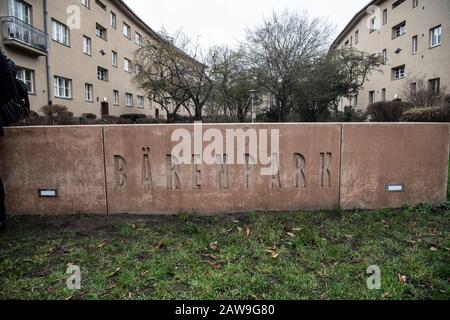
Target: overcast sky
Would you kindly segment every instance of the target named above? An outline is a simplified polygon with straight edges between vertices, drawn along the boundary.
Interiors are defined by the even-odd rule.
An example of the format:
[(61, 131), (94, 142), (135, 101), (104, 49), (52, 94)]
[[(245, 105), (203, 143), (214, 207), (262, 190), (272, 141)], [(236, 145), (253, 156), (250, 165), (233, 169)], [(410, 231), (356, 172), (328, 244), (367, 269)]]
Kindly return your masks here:
[(336, 0), (124, 0), (150, 27), (158, 31), (164, 26), (171, 33), (182, 28), (183, 32), (192, 38), (199, 37), (199, 41), (203, 46), (227, 44), (233, 45), (244, 38), (246, 28), (258, 25), (264, 16), (270, 15), (273, 10), (281, 11), (287, 8), (307, 11), (310, 16), (320, 16), (326, 18), (331, 24), (336, 26), (336, 35), (340, 32), (354, 15), (370, 1), (368, 0), (346, 0), (342, 1)]

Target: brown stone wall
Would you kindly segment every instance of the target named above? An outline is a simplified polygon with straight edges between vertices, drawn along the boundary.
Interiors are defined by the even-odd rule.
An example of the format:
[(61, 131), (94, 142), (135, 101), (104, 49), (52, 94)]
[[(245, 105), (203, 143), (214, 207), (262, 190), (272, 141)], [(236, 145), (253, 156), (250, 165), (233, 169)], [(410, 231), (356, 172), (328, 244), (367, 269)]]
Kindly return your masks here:
[[(4, 180), (7, 194), (7, 207), (10, 214), (23, 214), (54, 215), (83, 213), (100, 214), (176, 214), (181, 212), (214, 213), (227, 213), (265, 210), (298, 210), (333, 209), (341, 205), (344, 209), (398, 207), (405, 204), (426, 203), (438, 205), (446, 201), (449, 143), (449, 126), (430, 124), (268, 124), (246, 125), (231, 124), (227, 125), (204, 125), (202, 135), (212, 128), (223, 134), (227, 164), (178, 164), (179, 159), (168, 157), (176, 143), (170, 140), (175, 129), (186, 129), (186, 138), (194, 138), (193, 125), (159, 125), (7, 128), (5, 138), (0, 140), (0, 174)], [(261, 175), (262, 164), (252, 165), (250, 157), (243, 157), (244, 163), (231, 164), (232, 160), (226, 145), (227, 132), (231, 129), (240, 129), (240, 137), (253, 128), (260, 134), (265, 128), (269, 137), (272, 130), (280, 130), (280, 151), (275, 157), (280, 166), (279, 174)], [(58, 189), (58, 197), (54, 199), (39, 198), (38, 189)], [(404, 192), (387, 192), (385, 187), (390, 184), (404, 185)], [(202, 151), (211, 143), (204, 141)], [(237, 155), (239, 150), (235, 147), (231, 150)], [(270, 140), (267, 155), (271, 155)], [(191, 149), (192, 156), (198, 152)]]
[[(6, 192), (6, 204), (8, 213), (13, 214), (42, 215), (55, 215), (84, 213), (97, 214), (106, 214), (106, 207), (102, 139), (102, 127), (30, 127), (28, 128), (7, 128), (5, 137), (0, 140), (0, 175), (4, 181)], [(42, 198), (38, 196), (39, 189), (58, 189), (58, 195), (57, 199)]]

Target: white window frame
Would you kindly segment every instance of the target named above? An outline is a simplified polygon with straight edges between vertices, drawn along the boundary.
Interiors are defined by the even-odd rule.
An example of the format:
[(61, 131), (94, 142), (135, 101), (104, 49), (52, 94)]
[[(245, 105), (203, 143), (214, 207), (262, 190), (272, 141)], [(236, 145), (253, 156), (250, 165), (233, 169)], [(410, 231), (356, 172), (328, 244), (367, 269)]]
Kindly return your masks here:
[(93, 85), (88, 83), (85, 83), (85, 101), (88, 102), (92, 102), (94, 101), (93, 94)]
[[(430, 30), (430, 48), (433, 48), (441, 45), (442, 43), (442, 25), (440, 25), (431, 29)], [(436, 41), (436, 42), (434, 41), (435, 39)]]
[(131, 39), (131, 28), (128, 24), (124, 22), (123, 25), (123, 34), (126, 38)]
[(144, 107), (144, 105), (145, 101), (143, 96), (139, 96), (138, 94), (137, 99), (137, 108), (143, 109)]
[(117, 68), (118, 66), (118, 53), (114, 51), (112, 51), (112, 66)]
[(31, 94), (35, 94), (35, 79), (34, 70), (32, 70), (20, 67), (17, 67), (17, 71), (16, 78), (21, 81), (27, 85), (28, 91)]
[(124, 71), (130, 73), (131, 73), (131, 60), (130, 60), (126, 58), (124, 58)]
[(125, 103), (126, 107), (133, 107), (133, 95), (129, 93), (126, 93), (125, 96)]
[(406, 34), (406, 21), (403, 21), (392, 28), (392, 38), (395, 39), (400, 37)]
[(96, 36), (106, 41), (107, 39), (107, 29), (98, 23), (96, 25)]
[(57, 76), (54, 76), (54, 81), (55, 97), (63, 99), (72, 99), (72, 80), (70, 79)]
[(412, 53), (413, 55), (418, 53), (418, 35), (416, 35), (412, 37)]
[(89, 56), (93, 55), (92, 54), (92, 42), (91, 38), (90, 38), (85, 35), (83, 35), (83, 53)]
[(110, 20), (111, 20), (110, 22), (111, 26), (115, 29), (117, 29), (117, 16), (112, 10), (110, 13)]
[(97, 76), (98, 80), (103, 81), (108, 81), (109, 75), (109, 71), (106, 69), (101, 67), (97, 67)]
[(135, 44), (139, 46), (140, 47), (142, 47), (143, 39), (142, 35), (138, 32), (135, 32)]
[(52, 20), (52, 39), (56, 42), (66, 46), (70, 46), (70, 32), (68, 27), (62, 23), (56, 20)]
[(114, 90), (113, 93), (113, 102), (114, 106), (119, 106), (120, 102), (119, 90), (118, 92), (118, 90)]
[(399, 66), (392, 69), (393, 80), (399, 80), (405, 78), (406, 72), (406, 68), (404, 64), (403, 66)]

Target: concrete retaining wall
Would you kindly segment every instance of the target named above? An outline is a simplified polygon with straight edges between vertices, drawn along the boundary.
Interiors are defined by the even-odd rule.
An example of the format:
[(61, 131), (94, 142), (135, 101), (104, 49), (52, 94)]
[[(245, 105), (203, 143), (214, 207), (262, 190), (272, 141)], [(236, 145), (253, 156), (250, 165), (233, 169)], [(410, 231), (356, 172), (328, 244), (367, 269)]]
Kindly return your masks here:
[[(135, 213), (142, 214), (175, 214), (180, 212), (225, 213), (265, 210), (333, 209), (340, 206), (344, 209), (398, 207), (406, 204), (425, 203), (440, 205), (446, 201), (449, 151), (449, 126), (445, 124), (297, 124), (217, 125), (203, 125), (203, 134), (211, 128), (223, 136), (225, 145), (228, 131), (232, 130), (240, 136), (255, 129), (259, 134), (267, 132), (269, 149), (265, 154), (272, 155), (270, 132), (279, 131), (280, 141), (279, 151), (272, 154), (280, 170), (268, 175), (261, 175), (261, 169), (267, 167), (259, 162), (254, 166), (248, 147), (242, 153), (237, 146), (221, 153), (222, 164), (180, 164), (180, 159), (169, 156), (176, 143), (170, 140), (176, 129), (184, 129), (188, 138), (196, 137), (194, 125), (160, 125), (49, 127), (7, 128), (5, 138), (0, 141), (0, 174), (4, 181), (7, 194), (7, 209), (10, 214), (55, 215), (84, 213), (101, 214)], [(39, 197), (39, 190), (52, 189), (57, 191), (57, 198)], [(197, 162), (198, 150), (204, 150), (211, 142), (203, 142), (203, 148), (190, 150)], [(231, 161), (233, 154), (243, 154), (241, 163)], [(404, 188), (399, 192), (388, 192), (389, 185)]]

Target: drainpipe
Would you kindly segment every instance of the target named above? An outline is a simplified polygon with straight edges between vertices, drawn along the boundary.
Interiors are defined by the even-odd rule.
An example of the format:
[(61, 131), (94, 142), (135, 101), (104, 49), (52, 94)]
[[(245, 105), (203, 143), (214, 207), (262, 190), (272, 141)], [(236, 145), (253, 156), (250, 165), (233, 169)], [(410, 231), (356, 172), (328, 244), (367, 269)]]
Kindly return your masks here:
[(48, 104), (51, 104), (51, 96), (52, 98), (51, 91), (51, 77), (50, 70), (49, 57), (50, 51), (48, 38), (49, 34), (48, 25), (48, 0), (44, 0), (44, 30), (46, 34), (47, 54), (45, 58), (46, 60), (46, 65), (47, 85), (47, 100)]

